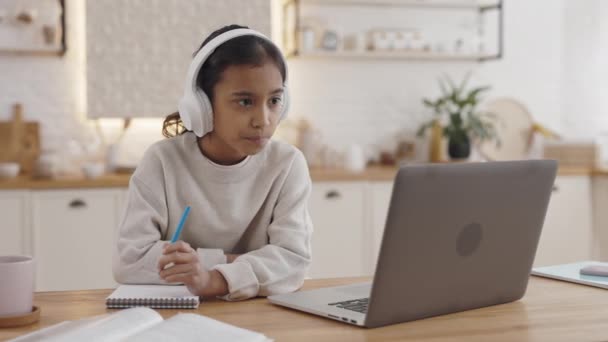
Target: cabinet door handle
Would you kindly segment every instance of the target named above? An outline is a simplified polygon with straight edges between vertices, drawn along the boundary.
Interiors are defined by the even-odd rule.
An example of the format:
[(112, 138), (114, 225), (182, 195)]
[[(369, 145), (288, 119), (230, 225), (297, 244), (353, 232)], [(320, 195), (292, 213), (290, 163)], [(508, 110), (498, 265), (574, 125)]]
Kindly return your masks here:
[(331, 190), (327, 192), (325, 196), (326, 199), (337, 199), (341, 197), (341, 195), (338, 191), (334, 190)]
[(69, 203), (69, 207), (74, 209), (83, 208), (87, 206), (86, 202), (84, 200), (80, 199), (74, 199)]

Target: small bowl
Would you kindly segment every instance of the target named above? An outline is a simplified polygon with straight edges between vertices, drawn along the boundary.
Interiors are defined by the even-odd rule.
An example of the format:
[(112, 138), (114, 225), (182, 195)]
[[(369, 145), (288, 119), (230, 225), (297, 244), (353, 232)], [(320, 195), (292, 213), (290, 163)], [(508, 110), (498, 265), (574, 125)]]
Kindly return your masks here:
[(105, 173), (105, 164), (100, 162), (93, 162), (89, 163), (85, 163), (82, 165), (82, 169), (84, 176), (88, 179), (93, 179), (97, 178), (101, 176)]
[(4, 163), (0, 163), (0, 179), (11, 179), (17, 177), (20, 171), (20, 164), (19, 164), (15, 162), (2, 162)]

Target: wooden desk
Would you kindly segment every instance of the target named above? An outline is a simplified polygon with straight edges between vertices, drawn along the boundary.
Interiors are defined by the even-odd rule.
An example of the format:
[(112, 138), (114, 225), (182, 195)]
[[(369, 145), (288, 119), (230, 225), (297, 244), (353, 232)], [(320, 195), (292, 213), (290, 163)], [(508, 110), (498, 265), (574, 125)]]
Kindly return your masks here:
[[(361, 328), (347, 325), (331, 320), (272, 305), (262, 298), (241, 302), (230, 303), (217, 300), (203, 302), (199, 308), (198, 313), (235, 325), (263, 333), (277, 341), (418, 341), (456, 340), (477, 341), (604, 341), (608, 340), (608, 291), (601, 289), (541, 278), (531, 277), (526, 297), (517, 302), (374, 329)], [(105, 309), (104, 300), (111, 290), (81, 291), (36, 293), (35, 304), (41, 307), (41, 321), (31, 326), (12, 329), (0, 329), (0, 340), (16, 337), (22, 334), (66, 320), (70, 320), (97, 315), (114, 311)], [(367, 280), (366, 278), (311, 280), (306, 282), (305, 289), (345, 284)], [(166, 318), (176, 314), (178, 310), (158, 310)]]

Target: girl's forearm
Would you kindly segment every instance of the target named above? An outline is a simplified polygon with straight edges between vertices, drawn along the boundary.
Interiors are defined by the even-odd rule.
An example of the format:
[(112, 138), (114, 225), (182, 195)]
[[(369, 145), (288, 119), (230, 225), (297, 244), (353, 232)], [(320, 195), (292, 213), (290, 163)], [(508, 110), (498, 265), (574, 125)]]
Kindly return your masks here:
[(207, 286), (201, 291), (203, 292), (198, 295), (204, 297), (208, 297), (223, 296), (229, 293), (229, 290), (227, 282), (224, 277), (219, 271), (215, 270), (211, 270), (209, 273), (209, 280)]
[(242, 254), (226, 254), (227, 262), (228, 263), (232, 263), (235, 259), (241, 255)]

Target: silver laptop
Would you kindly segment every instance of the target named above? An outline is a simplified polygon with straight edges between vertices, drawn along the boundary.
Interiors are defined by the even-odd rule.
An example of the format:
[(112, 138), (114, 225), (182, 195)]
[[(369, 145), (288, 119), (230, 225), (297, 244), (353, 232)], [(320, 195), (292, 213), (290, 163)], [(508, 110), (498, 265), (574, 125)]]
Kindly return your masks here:
[(526, 160), (521, 161), (420, 165), (402, 167), (396, 176), (375, 274), (372, 283), (368, 283), (298, 292), (268, 297), (269, 302), (347, 323), (371, 328), (519, 300), (525, 293), (532, 265), (557, 171), (557, 162), (552, 160)]

